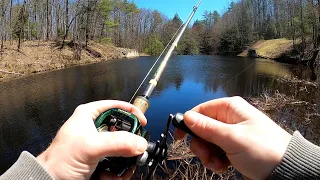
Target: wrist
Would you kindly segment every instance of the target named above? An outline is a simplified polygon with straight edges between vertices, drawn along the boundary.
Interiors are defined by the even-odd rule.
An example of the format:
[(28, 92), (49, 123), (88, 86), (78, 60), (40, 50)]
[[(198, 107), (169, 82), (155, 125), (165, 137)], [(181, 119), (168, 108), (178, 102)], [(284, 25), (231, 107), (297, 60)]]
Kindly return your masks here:
[(320, 152), (320, 147), (313, 144), (307, 140), (297, 131), (296, 131), (293, 136), (290, 142), (281, 162), (275, 169), (269, 178), (270, 180), (277, 179), (319, 179), (320, 175), (320, 167), (316, 165), (320, 164), (320, 156), (318, 152)]
[(48, 152), (46, 151), (48, 151), (50, 147), (45, 151), (43, 152), (38, 156), (37, 155), (36, 159), (47, 172), (56, 179), (56, 177), (53, 169), (50, 165), (48, 154)]

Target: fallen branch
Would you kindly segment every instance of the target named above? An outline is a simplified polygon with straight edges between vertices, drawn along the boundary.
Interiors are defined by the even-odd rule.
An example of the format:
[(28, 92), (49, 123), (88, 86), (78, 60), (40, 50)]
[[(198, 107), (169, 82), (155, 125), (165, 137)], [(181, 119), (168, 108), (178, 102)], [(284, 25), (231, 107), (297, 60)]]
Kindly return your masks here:
[(7, 71), (3, 70), (0, 70), (0, 72), (4, 73), (17, 75), (21, 76), (25, 75), (24, 74), (12, 72)]

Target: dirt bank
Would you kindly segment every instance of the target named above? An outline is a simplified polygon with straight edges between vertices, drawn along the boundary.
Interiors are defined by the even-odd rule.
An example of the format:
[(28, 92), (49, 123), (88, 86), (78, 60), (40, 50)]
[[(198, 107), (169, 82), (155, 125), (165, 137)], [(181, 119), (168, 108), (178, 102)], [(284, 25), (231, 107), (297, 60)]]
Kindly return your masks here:
[(40, 72), (64, 68), (72, 66), (80, 65), (104, 61), (114, 59), (137, 57), (139, 54), (136, 50), (114, 47), (116, 46), (102, 44), (93, 42), (90, 42), (88, 47), (80, 50), (81, 54), (80, 60), (76, 60), (74, 48), (71, 46), (66, 45), (61, 51), (56, 42), (48, 41), (47, 42), (41, 41), (29, 41), (23, 43), (20, 50), (17, 50), (17, 42), (5, 42), (4, 48), (3, 52), (0, 52), (0, 82), (6, 80), (23, 76)]

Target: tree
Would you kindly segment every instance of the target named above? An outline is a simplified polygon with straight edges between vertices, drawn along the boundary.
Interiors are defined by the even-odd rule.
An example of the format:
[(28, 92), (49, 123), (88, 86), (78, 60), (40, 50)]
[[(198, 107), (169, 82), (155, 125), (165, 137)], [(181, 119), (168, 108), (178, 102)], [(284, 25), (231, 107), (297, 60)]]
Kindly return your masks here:
[(172, 24), (177, 28), (179, 28), (182, 24), (183, 23), (178, 14), (176, 13), (173, 19), (172, 20)]
[(214, 25), (215, 25), (219, 22), (220, 18), (220, 14), (216, 11), (214, 11), (213, 14)]
[(174, 18), (170, 21), (164, 24), (163, 31), (161, 33), (161, 38), (160, 38), (164, 44), (168, 44), (170, 40), (171, 40), (173, 36), (178, 30), (182, 25), (182, 21), (179, 16), (178, 14), (175, 14)]
[(5, 31), (5, 17), (7, 6), (6, 2), (3, 0), (0, 3), (0, 23), (1, 21), (0, 26), (1, 24), (0, 31), (1, 41), (0, 50), (0, 54), (3, 50), (4, 46), (5, 34), (6, 36)]
[(148, 46), (145, 51), (147, 51), (145, 52), (151, 55), (159, 55), (162, 51), (164, 48), (164, 46), (161, 41), (160, 42), (156, 36), (151, 36), (149, 42), (150, 42)]
[(18, 50), (20, 50), (21, 44), (22, 39), (23, 41), (24, 35), (24, 31), (25, 25), (28, 19), (28, 15), (26, 13), (25, 8), (26, 4), (26, 0), (24, 0), (23, 4), (19, 9), (18, 19), (17, 20), (14, 27), (14, 34), (15, 38), (18, 38)]
[(109, 31), (105, 29), (107, 28), (105, 27), (109, 28), (113, 28), (118, 26), (111, 20), (110, 19), (110, 13), (111, 13), (113, 9), (112, 5), (112, 1), (110, 0), (102, 0), (97, 4), (98, 13), (102, 18), (102, 24), (100, 32), (100, 39), (99, 37), (100, 43), (105, 33), (105, 31)]
[(67, 39), (68, 34), (68, 30), (69, 26), (68, 28), (69, 22), (69, 0), (65, 0), (65, 17), (64, 28), (64, 32)]
[[(212, 12), (206, 11), (205, 11), (203, 15), (203, 21), (207, 29), (211, 29), (213, 26), (215, 21), (214, 18), (214, 14)], [(217, 16), (216, 18), (218, 18)]]
[(191, 55), (200, 53), (199, 52), (199, 48), (198, 42), (197, 42), (194, 34), (193, 34), (191, 29), (187, 29), (181, 39), (179, 45), (178, 43), (177, 50), (178, 54), (187, 55)]

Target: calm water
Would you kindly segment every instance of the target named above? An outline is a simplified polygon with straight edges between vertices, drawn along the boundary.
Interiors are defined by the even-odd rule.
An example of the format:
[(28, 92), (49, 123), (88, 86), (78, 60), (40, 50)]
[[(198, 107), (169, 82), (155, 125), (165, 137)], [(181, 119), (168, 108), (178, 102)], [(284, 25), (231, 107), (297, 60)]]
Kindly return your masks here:
[[(128, 101), (157, 57), (141, 57), (136, 59), (126, 60), (117, 60), (82, 66), (35, 75), (6, 82), (0, 83), (0, 174), (12, 165), (22, 151), (26, 150), (36, 155), (43, 151), (51, 141), (58, 129), (72, 113), (75, 108), (80, 104), (103, 99), (116, 99)], [(274, 79), (284, 77), (296, 77), (310, 80), (319, 81), (314, 72), (306, 69), (297, 69), (293, 66), (260, 59), (248, 59), (213, 56), (174, 56), (170, 61), (159, 83), (150, 100), (151, 106), (146, 114), (148, 121), (147, 129), (151, 134), (152, 139), (156, 139), (163, 130), (169, 113), (184, 112), (198, 104), (216, 98), (238, 95), (247, 97), (256, 96), (266, 91), (282, 90), (290, 92), (290, 88), (284, 83), (279, 83)], [(303, 97), (316, 103), (320, 102), (318, 94), (312, 94), (308, 97)]]

